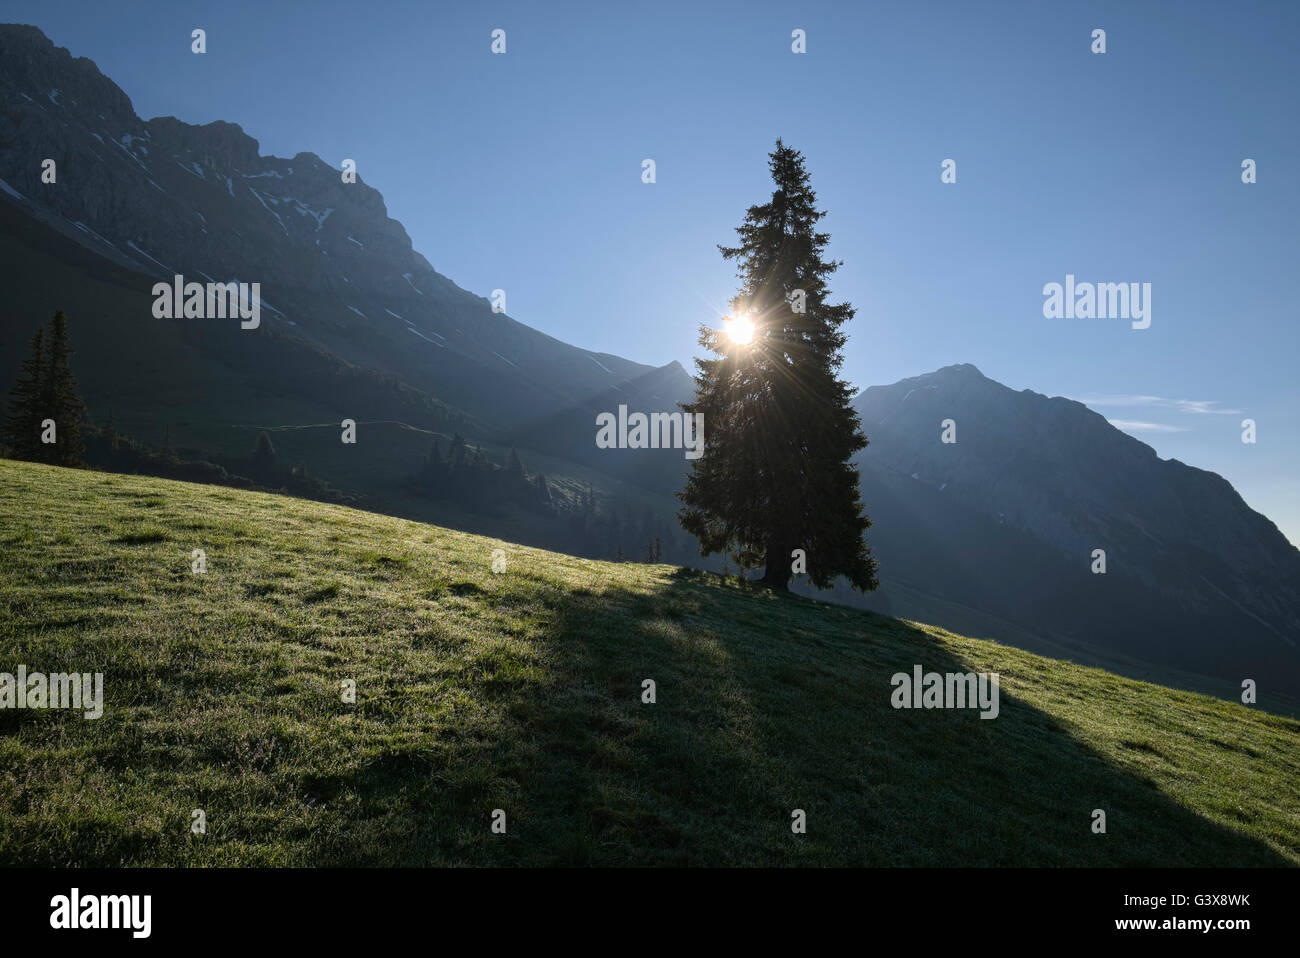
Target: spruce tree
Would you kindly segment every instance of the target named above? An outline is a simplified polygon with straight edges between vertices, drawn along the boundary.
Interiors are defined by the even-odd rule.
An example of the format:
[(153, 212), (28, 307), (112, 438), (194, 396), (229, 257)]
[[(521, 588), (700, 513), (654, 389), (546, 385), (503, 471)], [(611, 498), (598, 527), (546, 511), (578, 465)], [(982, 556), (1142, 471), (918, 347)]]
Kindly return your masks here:
[(4, 429), (4, 440), (14, 458), (35, 461), (40, 459), (42, 451), (39, 434), (42, 418), (41, 411), (46, 379), (46, 363), (44, 339), (44, 327), (40, 327), (30, 339), (30, 356), (21, 363), (19, 378), (11, 390), (9, 412)]
[(107, 421), (104, 428), (103, 433), (108, 442), (109, 448), (112, 454), (116, 455), (119, 449), (120, 437), (114, 410), (110, 408)]
[(450, 470), (457, 470), (464, 466), (466, 459), (466, 448), (464, 439), (458, 432), (453, 434), (449, 449), (447, 460), (447, 464)]
[(694, 463), (680, 498), (686, 506), (679, 514), (683, 527), (699, 539), (702, 554), (731, 554), (742, 568), (764, 568), (763, 582), (774, 589), (787, 590), (796, 548), (805, 551), (808, 578), (817, 588), (828, 588), (839, 574), (864, 593), (877, 587), (876, 566), (863, 537), (871, 522), (863, 512), (852, 455), (868, 445), (851, 405), (851, 385), (837, 377), (846, 337), (839, 328), (855, 314), (851, 304), (831, 304), (827, 280), (842, 263), (823, 258), (830, 236), (815, 229), (826, 212), (818, 210), (802, 154), (778, 142), (768, 161), (775, 188), (769, 203), (751, 207), (738, 231), (740, 246), (718, 248), (725, 259), (738, 261), (741, 288), (731, 303), (736, 315), (726, 332), (702, 327), (699, 342), (717, 357), (696, 359), (696, 400), (682, 408), (704, 416), (705, 451)]
[(270, 437), (267, 431), (263, 430), (259, 434), (250, 458), (251, 470), (254, 474), (252, 478), (260, 480), (268, 480), (273, 477), (276, 466), (276, 454)]
[(512, 447), (507, 461), (506, 470), (507, 474), (522, 478), (524, 475), (524, 470), (516, 450)]
[(85, 406), (77, 392), (77, 384), (70, 367), (70, 351), (66, 316), (62, 310), (57, 310), (50, 324), (49, 357), (47, 372), (42, 391), (43, 403), (46, 413), (39, 418), (52, 418), (56, 424), (56, 442), (45, 446), (44, 461), (66, 466), (81, 465), (84, 446), (80, 429), (85, 412)]

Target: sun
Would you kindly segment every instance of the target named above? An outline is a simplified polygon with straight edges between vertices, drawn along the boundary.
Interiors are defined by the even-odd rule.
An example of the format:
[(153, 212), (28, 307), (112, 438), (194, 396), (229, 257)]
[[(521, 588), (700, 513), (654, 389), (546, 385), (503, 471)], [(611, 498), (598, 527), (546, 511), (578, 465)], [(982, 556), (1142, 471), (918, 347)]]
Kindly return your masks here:
[(739, 345), (747, 345), (752, 342), (755, 330), (753, 322), (746, 316), (726, 319), (725, 331), (728, 337), (735, 343)]

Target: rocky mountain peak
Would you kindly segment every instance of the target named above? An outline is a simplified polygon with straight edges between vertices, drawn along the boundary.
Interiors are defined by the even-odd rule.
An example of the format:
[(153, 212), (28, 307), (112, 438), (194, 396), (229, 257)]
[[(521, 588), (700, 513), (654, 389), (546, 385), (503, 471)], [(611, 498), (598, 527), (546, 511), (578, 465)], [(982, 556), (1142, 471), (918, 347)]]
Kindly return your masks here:
[(115, 83), (103, 75), (93, 61), (83, 57), (74, 58), (66, 48), (57, 47), (38, 27), (18, 24), (0, 24), (0, 62), (4, 79), (0, 86), (0, 92), (7, 98), (11, 97), (44, 106), (57, 107), (65, 104), (104, 118), (105, 122), (116, 126), (136, 120), (130, 99)]
[(260, 166), (259, 141), (248, 135), (237, 123), (214, 121), (201, 126), (186, 123), (174, 117), (166, 116), (151, 119), (144, 125), (159, 147), (180, 152), (200, 153), (210, 164), (236, 172), (254, 171)]
[(987, 379), (974, 364), (960, 363), (942, 367), (920, 378), (945, 379), (970, 378)]

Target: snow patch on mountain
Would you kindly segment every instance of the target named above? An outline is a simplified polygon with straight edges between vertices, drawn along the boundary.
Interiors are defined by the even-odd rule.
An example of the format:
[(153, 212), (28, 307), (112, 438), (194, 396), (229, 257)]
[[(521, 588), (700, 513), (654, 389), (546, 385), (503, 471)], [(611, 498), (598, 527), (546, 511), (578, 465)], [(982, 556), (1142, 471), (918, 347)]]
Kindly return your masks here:
[[(333, 208), (326, 208), (323, 212), (319, 212), (301, 201), (291, 197), (287, 197), (286, 201), (294, 204), (299, 214), (312, 217), (316, 222), (316, 232), (319, 232), (325, 221), (335, 209)], [(316, 244), (319, 245), (319, 239)]]
[(162, 263), (140, 248), (128, 240), (126, 245), (136, 252), (145, 257), (154, 263), (162, 267), (169, 272), (175, 272), (172, 268)]
[(134, 154), (130, 148), (134, 139), (130, 134), (126, 134), (119, 140), (113, 143), (144, 171), (149, 172), (148, 167)]
[(83, 231), (109, 246), (116, 249), (115, 245), (80, 221), (76, 221), (74, 225)]
[(444, 344), (431, 339), (416, 329), (408, 325), (408, 330), (421, 338), (441, 348), (446, 348)]
[[(276, 221), (283, 231), (288, 235), (288, 231), (278, 213), (269, 207), (259, 192), (248, 186), (249, 191), (270, 214), (275, 217)], [(273, 198), (271, 202), (275, 202)]]
[[(900, 405), (906, 402), (909, 397), (916, 391), (916, 388), (912, 388), (905, 394), (900, 402)], [(938, 389), (936, 385), (931, 384), (920, 388), (929, 389)]]

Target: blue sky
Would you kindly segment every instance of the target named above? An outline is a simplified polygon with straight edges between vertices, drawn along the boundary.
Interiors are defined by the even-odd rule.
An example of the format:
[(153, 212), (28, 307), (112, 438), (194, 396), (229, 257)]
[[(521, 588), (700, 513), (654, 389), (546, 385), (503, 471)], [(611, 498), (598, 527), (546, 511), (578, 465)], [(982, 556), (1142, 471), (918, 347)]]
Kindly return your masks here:
[[(234, 120), (276, 156), (312, 150), (333, 164), (351, 156), (436, 269), (477, 294), (505, 288), (511, 316), (564, 340), (655, 364), (691, 360), (699, 323), (714, 323), (734, 290), (733, 268), (717, 254), (749, 207), (770, 195), (765, 156), (778, 136), (805, 153), (841, 269), (832, 289), (857, 307), (843, 373), (861, 387), (968, 361), (1011, 387), (1082, 399), (1167, 456), (1224, 474), (1249, 502), (1300, 543), (1300, 433), (1295, 280), (1300, 251), (1300, 73), (1293, 47), (1300, 23), (1297, 3), (471, 3), (71, 3), (7, 0), (4, 19), (32, 23), (119, 82), (143, 117), (170, 114), (192, 123)], [(1080, 281), (1152, 283), (1152, 326), (1141, 331), (1118, 319), (1044, 319), (1042, 287), (1070, 273)], [(208, 54), (190, 54), (190, 30), (207, 30)], [(490, 32), (506, 29), (507, 54), (490, 54)], [(1239, 441), (1244, 417), (1258, 422), (1257, 444)], [(1258, 183), (1241, 183), (1240, 162), (1257, 160)], [(790, 52), (792, 29), (806, 30), (807, 54)], [(1090, 52), (1092, 29), (1106, 29), (1107, 53)], [(940, 183), (940, 163), (956, 160), (957, 183)], [(656, 160), (657, 183), (641, 183), (642, 159)]]

